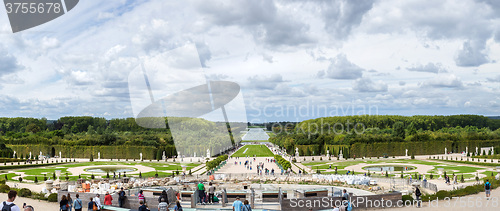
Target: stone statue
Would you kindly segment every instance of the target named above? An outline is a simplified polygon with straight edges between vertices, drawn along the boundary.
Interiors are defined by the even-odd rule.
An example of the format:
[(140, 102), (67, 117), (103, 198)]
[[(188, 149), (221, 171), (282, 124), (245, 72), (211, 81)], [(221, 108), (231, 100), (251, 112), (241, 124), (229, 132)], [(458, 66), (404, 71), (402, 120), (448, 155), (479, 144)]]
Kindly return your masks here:
[(60, 150), (59, 154), (59, 158), (62, 158), (62, 154)]
[(166, 155), (164, 150), (163, 153), (162, 159), (165, 161), (166, 161)]
[(13, 153), (13, 158), (15, 158), (16, 152), (15, 150)]
[(330, 154), (328, 149), (327, 152), (327, 157), (330, 157)]
[(445, 154), (447, 154), (447, 148), (445, 146)]
[(196, 152), (194, 152), (194, 156), (192, 157), (196, 157)]
[(405, 154), (405, 156), (408, 156), (408, 149), (406, 149)]
[(465, 153), (468, 154), (468, 147), (466, 147)]
[(29, 155), (29, 159), (33, 158), (32, 157), (32, 152), (30, 152)]
[(476, 151), (475, 154), (478, 155), (478, 147), (476, 147)]
[(142, 162), (143, 158), (143, 155), (141, 151), (140, 155), (140, 159)]
[(98, 159), (100, 159), (100, 152), (98, 152)]
[(207, 158), (210, 158), (211, 156), (210, 149), (207, 149)]
[(299, 157), (299, 151), (297, 147), (296, 148), (296, 156)]

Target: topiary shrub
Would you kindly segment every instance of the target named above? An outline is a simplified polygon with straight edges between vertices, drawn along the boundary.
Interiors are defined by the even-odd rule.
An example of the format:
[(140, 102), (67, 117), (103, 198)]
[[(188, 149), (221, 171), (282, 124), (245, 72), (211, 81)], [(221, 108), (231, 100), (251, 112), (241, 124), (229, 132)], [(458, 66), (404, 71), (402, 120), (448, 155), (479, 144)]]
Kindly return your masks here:
[(21, 184), (23, 180), (23, 179), (24, 178), (20, 177), (18, 179)]
[(34, 183), (38, 183), (37, 175), (36, 177), (35, 175), (34, 182)]
[(26, 188), (21, 188), (23, 189), (20, 189), (18, 194), (20, 195), (18, 196), (25, 197), (31, 197), (32, 193), (31, 190), (30, 190)]
[(10, 187), (8, 185), (4, 184), (3, 184), (1, 185), (0, 186), (0, 192), (2, 193), (6, 193), (10, 191)]
[(6, 180), (2, 180), (4, 179), (0, 180), (0, 184), (6, 184)]
[(48, 201), (51, 202), (57, 202), (58, 200), (57, 201), (58, 194), (56, 193), (51, 193), (48, 197)]

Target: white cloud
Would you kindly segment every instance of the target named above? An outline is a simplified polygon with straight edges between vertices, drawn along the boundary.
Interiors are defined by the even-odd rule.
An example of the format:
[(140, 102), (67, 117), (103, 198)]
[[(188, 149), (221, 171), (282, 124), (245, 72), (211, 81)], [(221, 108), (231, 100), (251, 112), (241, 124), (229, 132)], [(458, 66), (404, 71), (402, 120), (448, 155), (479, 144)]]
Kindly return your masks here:
[(369, 78), (362, 78), (355, 80), (353, 84), (353, 90), (355, 90), (361, 92), (386, 92), (388, 89), (388, 85), (382, 81), (373, 81)]
[(452, 88), (459, 89), (463, 88), (463, 84), (461, 80), (455, 75), (453, 74), (449, 74), (451, 75), (438, 75), (438, 76), (423, 83), (423, 87), (427, 87), (427, 86), (439, 88)]
[(439, 63), (435, 63), (437, 64), (431, 63), (429, 63), (425, 65), (419, 64), (411, 67), (405, 68), (410, 71), (420, 72), (439, 73), (444, 73), (449, 72)]
[[(331, 63), (326, 71), (326, 75), (328, 78), (335, 79), (355, 79), (360, 78), (362, 77), (362, 73), (364, 69), (349, 61), (346, 56), (345, 54), (340, 54), (331, 60)], [(323, 73), (318, 73), (318, 76), (323, 75)]]

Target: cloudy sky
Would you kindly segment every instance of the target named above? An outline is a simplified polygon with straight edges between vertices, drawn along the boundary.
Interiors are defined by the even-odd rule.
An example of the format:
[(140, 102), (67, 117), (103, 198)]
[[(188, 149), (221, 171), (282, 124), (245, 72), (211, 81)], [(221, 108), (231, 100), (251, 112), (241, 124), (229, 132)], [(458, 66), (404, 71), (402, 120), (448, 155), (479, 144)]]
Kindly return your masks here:
[(358, 0), (315, 1), (263, 0), (233, 1), (134, 1), (120, 0), (108, 1), (86, 0), (80, 2), (73, 10), (53, 21), (19, 33), (12, 33), (5, 8), (0, 7), (0, 116), (45, 117), (52, 120), (64, 116), (90, 115), (111, 118), (133, 116), (128, 80), (130, 74), (141, 62), (186, 45), (195, 45), (203, 71), (208, 80), (224, 80), (236, 82), (241, 86), (248, 121), (256, 122), (285, 120), (296, 121), (322, 116), (363, 114), (434, 115), (467, 114), (500, 115), (500, 2), (492, 0), (431, 1), (413, 0), (388, 0), (380, 1)]

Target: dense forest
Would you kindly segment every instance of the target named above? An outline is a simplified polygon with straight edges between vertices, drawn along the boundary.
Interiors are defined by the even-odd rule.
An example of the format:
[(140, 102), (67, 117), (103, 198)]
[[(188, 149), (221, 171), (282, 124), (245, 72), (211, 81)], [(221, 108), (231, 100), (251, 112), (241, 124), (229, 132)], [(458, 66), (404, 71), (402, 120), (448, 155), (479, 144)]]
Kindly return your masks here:
[(344, 157), (364, 156), (405, 155), (406, 149), (413, 155), (443, 153), (445, 148), (450, 152), (458, 152), (465, 151), (467, 146), (471, 153), (475, 147), (500, 147), (500, 119), (493, 119), (482, 116), (474, 115), (432, 116), (366, 116), (328, 117), (308, 120), (295, 124), (290, 123), (286, 124), (282, 123), (271, 125), (272, 130), (278, 135), (271, 138), (271, 142), (285, 148), (290, 152), (294, 152), (297, 147), (300, 155), (314, 155), (329, 153), (336, 156), (340, 148), (344, 149)]
[[(137, 124), (134, 118), (105, 120), (105, 118), (81, 116), (83, 117), (63, 117), (55, 121), (51, 121), (44, 118), (40, 119), (32, 118), (0, 118), (0, 142), (15, 150), (20, 154), (32, 152), (37, 155), (39, 151), (48, 156), (57, 156), (60, 150), (64, 157), (88, 157), (100, 153), (102, 158), (139, 158), (139, 151), (143, 153), (145, 159), (161, 159), (164, 150), (168, 157), (175, 156), (181, 146), (183, 154), (192, 155), (196, 153), (200, 155), (206, 155), (206, 150), (211, 149), (214, 154), (218, 154), (229, 145), (239, 142), (240, 139), (227, 136), (228, 128), (225, 123), (216, 123), (197, 118), (168, 118), (161, 118), (168, 127), (156, 129), (143, 128)], [(175, 131), (177, 146), (177, 150), (169, 126), (168, 121), (181, 122), (175, 126), (183, 127)], [(237, 133), (245, 128), (246, 123), (241, 127), (232, 127), (230, 132)], [(224, 147), (219, 143), (225, 143)]]

